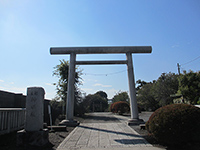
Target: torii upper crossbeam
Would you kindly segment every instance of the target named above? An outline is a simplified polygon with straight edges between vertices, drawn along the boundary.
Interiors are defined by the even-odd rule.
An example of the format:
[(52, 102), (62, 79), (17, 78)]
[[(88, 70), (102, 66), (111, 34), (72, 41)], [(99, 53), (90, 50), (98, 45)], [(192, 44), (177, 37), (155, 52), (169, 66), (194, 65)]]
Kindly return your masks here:
[(73, 53), (80, 54), (100, 54), (105, 53), (103, 54), (114, 53), (151, 53), (152, 51), (152, 47), (150, 46), (110, 46), (106, 47), (54, 47), (50, 48), (50, 53), (53, 54), (69, 54)]

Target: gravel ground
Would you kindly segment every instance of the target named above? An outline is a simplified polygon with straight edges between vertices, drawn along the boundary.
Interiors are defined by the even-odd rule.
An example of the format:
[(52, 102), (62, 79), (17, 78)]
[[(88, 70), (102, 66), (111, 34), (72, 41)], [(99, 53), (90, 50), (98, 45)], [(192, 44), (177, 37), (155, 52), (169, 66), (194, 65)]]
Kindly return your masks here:
[(61, 142), (65, 139), (74, 128), (75, 127), (68, 127), (66, 132), (50, 132), (49, 135), (49, 141), (50, 143), (45, 147), (41, 147), (43, 148), (29, 146), (27, 147), (16, 147), (16, 132), (13, 132), (9, 134), (3, 135), (0, 136), (0, 150), (56, 150), (56, 149)]

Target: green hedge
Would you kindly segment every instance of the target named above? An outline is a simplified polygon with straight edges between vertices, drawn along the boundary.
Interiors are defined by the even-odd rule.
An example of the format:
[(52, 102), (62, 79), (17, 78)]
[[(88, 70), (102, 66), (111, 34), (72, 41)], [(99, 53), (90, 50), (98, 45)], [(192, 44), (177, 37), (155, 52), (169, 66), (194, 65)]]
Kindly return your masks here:
[(200, 141), (200, 109), (192, 105), (184, 104), (171, 104), (173, 105), (168, 105), (160, 108), (154, 112), (151, 116), (149, 120), (146, 124), (146, 127), (150, 135), (152, 136), (160, 142), (167, 144), (180, 144), (185, 142), (196, 141)]

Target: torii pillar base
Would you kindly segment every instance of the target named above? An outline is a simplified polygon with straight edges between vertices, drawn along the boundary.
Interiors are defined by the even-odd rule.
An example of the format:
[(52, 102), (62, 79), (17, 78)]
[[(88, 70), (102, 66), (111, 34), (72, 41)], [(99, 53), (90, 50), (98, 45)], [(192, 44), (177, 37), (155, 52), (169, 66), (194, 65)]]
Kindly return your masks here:
[(129, 119), (127, 122), (128, 125), (131, 126), (135, 125), (144, 124), (145, 123), (143, 119), (138, 119), (140, 118), (136, 119)]
[(62, 120), (59, 124), (59, 126), (64, 126), (71, 127), (75, 127), (79, 125), (81, 123), (79, 121), (73, 120)]

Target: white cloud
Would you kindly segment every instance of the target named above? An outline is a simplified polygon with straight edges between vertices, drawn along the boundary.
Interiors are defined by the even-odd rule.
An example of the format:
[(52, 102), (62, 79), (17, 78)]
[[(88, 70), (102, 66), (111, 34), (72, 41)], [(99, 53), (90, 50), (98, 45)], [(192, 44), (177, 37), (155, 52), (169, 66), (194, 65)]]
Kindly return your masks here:
[(0, 80), (0, 82), (4, 82), (4, 80)]
[(0, 86), (0, 90), (4, 89), (5, 88)]
[(86, 88), (82, 88), (80, 89), (87, 93), (88, 92), (94, 91), (92, 90), (94, 89)]
[(5, 87), (0, 87), (1, 90), (15, 93), (23, 93), (25, 96), (26, 92), (26, 87), (17, 87), (11, 86), (13, 87), (7, 86), (9, 87), (3, 86)]
[(3, 80), (0, 80), (1, 86), (0, 85), (0, 90), (10, 92), (17, 93), (21, 93), (26, 94), (26, 88), (28, 87), (16, 86), (14, 82), (7, 82)]
[(45, 83), (45, 85), (51, 86), (55, 86), (54, 85), (53, 83)]
[(94, 86), (107, 87), (112, 87), (112, 85), (105, 85), (98, 83), (97, 83), (92, 86)]

